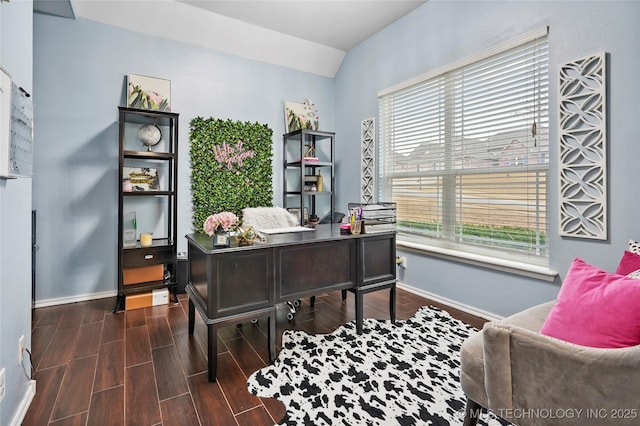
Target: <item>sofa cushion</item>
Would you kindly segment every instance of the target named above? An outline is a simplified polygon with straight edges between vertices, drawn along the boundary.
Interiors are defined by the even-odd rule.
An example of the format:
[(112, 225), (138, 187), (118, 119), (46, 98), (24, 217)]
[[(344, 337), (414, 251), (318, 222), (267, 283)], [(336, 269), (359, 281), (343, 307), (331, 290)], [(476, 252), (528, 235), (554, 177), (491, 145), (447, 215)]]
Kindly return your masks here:
[(640, 254), (640, 242), (635, 241), (633, 240), (629, 240), (629, 246), (628, 250), (633, 253), (638, 254)]
[(640, 269), (635, 271), (634, 271), (628, 274), (627, 273), (627, 277), (636, 279), (640, 279)]
[(640, 286), (640, 281), (621, 275), (608, 273), (579, 259), (575, 259), (569, 269), (558, 296), (558, 301), (545, 321), (540, 332), (546, 335), (585, 346), (603, 348), (627, 347), (640, 344)]
[(626, 275), (639, 269), (640, 269), (640, 255), (629, 251), (625, 251), (622, 257), (616, 270), (616, 273), (622, 275)]

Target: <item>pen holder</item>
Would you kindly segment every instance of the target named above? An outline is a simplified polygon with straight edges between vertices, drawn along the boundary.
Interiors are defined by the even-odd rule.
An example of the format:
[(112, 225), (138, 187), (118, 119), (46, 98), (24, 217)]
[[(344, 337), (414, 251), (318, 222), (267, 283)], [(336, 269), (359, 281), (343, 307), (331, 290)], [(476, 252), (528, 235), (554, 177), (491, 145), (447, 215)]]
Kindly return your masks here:
[(352, 234), (357, 235), (363, 233), (363, 222), (361, 219), (360, 221), (356, 221), (354, 222), (354, 226), (352, 227), (351, 232)]

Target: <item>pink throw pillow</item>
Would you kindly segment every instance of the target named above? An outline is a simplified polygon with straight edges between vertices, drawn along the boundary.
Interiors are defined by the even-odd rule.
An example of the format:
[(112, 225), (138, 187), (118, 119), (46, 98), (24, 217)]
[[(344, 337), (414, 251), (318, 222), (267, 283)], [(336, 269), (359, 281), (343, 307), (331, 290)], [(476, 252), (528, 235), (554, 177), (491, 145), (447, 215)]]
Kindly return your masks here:
[(629, 251), (625, 251), (623, 255), (617, 268), (616, 273), (622, 275), (626, 275), (639, 269), (640, 269), (640, 255), (633, 253)]
[(614, 348), (634, 346), (640, 343), (640, 281), (623, 275), (608, 273), (579, 259), (575, 259), (570, 267), (559, 293), (557, 301), (539, 333), (584, 346), (602, 348)]

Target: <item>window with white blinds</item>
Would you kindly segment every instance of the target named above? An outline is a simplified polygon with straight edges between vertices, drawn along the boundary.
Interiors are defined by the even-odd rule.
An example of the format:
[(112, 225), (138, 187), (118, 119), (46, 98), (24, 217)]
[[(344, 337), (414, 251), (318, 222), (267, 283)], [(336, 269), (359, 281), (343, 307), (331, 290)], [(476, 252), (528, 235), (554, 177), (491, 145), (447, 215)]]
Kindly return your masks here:
[(547, 194), (549, 138), (548, 99), (548, 57), (547, 32), (545, 28), (428, 74), (379, 92), (379, 200), (397, 202), (398, 238), (419, 243), (548, 266), (548, 221)]

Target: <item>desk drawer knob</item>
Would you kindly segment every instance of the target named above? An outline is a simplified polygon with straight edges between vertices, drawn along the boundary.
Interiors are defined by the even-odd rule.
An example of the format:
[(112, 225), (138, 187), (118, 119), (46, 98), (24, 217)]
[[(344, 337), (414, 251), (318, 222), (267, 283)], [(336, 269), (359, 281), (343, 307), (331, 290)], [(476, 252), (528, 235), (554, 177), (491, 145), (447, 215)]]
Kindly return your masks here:
[(152, 254), (148, 254), (144, 256), (145, 261), (146, 260), (153, 259), (154, 255)]

